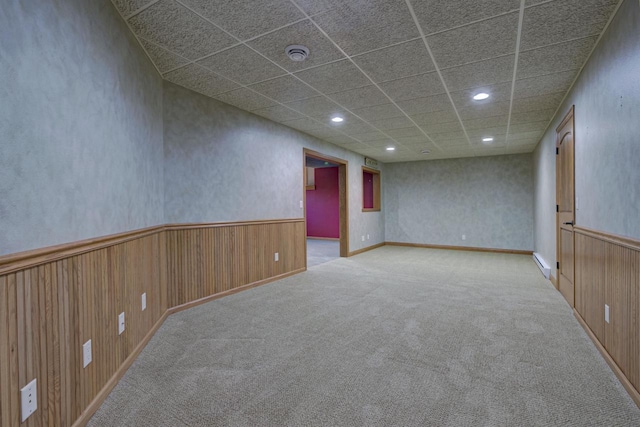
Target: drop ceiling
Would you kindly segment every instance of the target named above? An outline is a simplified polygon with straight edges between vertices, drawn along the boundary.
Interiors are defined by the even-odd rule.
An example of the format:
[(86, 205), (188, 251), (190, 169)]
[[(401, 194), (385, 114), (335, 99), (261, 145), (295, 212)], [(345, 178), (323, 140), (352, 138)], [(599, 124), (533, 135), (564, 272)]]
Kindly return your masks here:
[[(389, 162), (525, 153), (532, 152), (618, 5), (618, 0), (173, 0), (112, 0), (164, 79), (363, 155)], [(285, 53), (286, 46), (296, 44), (307, 46), (311, 53), (305, 62), (292, 62)], [(481, 91), (491, 95), (487, 101), (473, 101), (472, 96)], [(335, 115), (345, 118), (341, 124), (329, 121)], [(491, 144), (482, 143), (482, 137), (494, 137)], [(385, 150), (390, 146), (397, 148), (393, 153)]]

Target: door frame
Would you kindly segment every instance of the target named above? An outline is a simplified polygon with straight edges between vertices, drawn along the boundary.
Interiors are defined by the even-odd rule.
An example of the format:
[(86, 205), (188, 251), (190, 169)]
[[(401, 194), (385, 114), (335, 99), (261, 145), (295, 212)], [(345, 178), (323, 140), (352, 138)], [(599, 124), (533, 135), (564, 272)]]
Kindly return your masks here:
[[(559, 134), (570, 119), (572, 122), (571, 131), (573, 142), (573, 146), (572, 153), (573, 157), (572, 161), (572, 174), (573, 180), (571, 184), (573, 191), (572, 212), (573, 216), (572, 220), (574, 228), (576, 215), (575, 208), (575, 149), (576, 145), (575, 128), (575, 105), (572, 105), (556, 129), (556, 142), (555, 146), (556, 150), (556, 212), (556, 266), (558, 268), (561, 257), (561, 240), (560, 236), (561, 230), (561, 225), (560, 212), (558, 211), (560, 190), (558, 153), (559, 147), (564, 135)], [(574, 271), (573, 278), (573, 297), (570, 305), (575, 307), (575, 282), (576, 278), (575, 273), (575, 232), (573, 232), (573, 267)], [(556, 289), (562, 293), (560, 288), (561, 280), (561, 269), (557, 268), (557, 277), (555, 285)]]
[(304, 148), (302, 157), (303, 179), (302, 185), (303, 191), (303, 203), (305, 231), (305, 265), (306, 263), (306, 243), (307, 221), (307, 211), (306, 188), (307, 179), (306, 172), (306, 158), (309, 157), (338, 164), (339, 186), (339, 225), (340, 235), (339, 239), (340, 247), (340, 257), (349, 257), (349, 239), (348, 196), (348, 161), (338, 158), (320, 153), (310, 149)]

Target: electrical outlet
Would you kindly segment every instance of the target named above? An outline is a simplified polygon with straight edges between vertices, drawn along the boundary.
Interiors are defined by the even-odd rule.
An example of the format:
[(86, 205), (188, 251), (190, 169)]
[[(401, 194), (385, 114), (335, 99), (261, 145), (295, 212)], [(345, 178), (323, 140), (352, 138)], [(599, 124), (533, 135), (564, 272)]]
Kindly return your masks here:
[(466, 236), (464, 233), (462, 236), (462, 240), (466, 240)]
[(299, 205), (302, 210), (303, 207), (303, 202), (301, 199)]
[(275, 252), (274, 259), (275, 262), (278, 262), (279, 260), (279, 253), (277, 252)]
[(366, 236), (362, 235), (361, 239), (364, 243), (365, 239), (365, 237)]
[(609, 306), (605, 304), (605, 319), (606, 323), (610, 323), (610, 310)]
[(92, 345), (91, 340), (89, 340), (83, 344), (83, 368), (86, 368), (92, 361)]
[(30, 382), (25, 387), (21, 389), (21, 421), (24, 422), (30, 415), (34, 413), (37, 408), (37, 383), (35, 378)]
[(119, 316), (119, 335), (120, 335), (124, 332), (125, 328), (125, 314), (123, 311)]
[(146, 308), (147, 304), (146, 297), (146, 293), (143, 293), (141, 297), (141, 308), (143, 312)]
[(370, 235), (369, 234), (365, 235), (367, 236), (367, 240), (371, 239), (370, 238)]

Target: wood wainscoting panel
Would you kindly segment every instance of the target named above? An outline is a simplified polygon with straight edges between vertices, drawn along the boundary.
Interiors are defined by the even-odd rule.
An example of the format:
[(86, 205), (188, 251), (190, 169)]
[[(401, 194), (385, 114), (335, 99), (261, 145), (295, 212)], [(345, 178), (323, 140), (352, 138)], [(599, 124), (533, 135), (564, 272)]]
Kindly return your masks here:
[(575, 292), (576, 298), (575, 308), (600, 342), (604, 345), (604, 328), (605, 280), (605, 242), (590, 237), (576, 232), (575, 237), (575, 265), (576, 278), (575, 283), (576, 288)]
[[(258, 282), (305, 268), (306, 260), (304, 253), (305, 241), (304, 218), (286, 221), (280, 220), (242, 223), (204, 224), (197, 227), (174, 225), (168, 227), (167, 236), (169, 307), (175, 307)], [(277, 251), (280, 260), (275, 261), (274, 255)]]
[[(640, 246), (640, 242), (576, 226), (576, 310), (594, 337), (600, 342), (610, 361), (615, 364), (617, 374), (624, 376), (623, 385), (634, 388), (629, 392), (640, 406)], [(609, 306), (609, 322), (605, 321), (605, 304)]]
[[(37, 379), (37, 409), (22, 426), (70, 426), (83, 417), (88, 419), (87, 409), (166, 311), (165, 251), (162, 228), (152, 233), (144, 231), (143, 237), (137, 238), (130, 233), (121, 241), (110, 239), (108, 244), (95, 245), (87, 252), (84, 247), (74, 246), (73, 255), (53, 256), (53, 261), (46, 262), (36, 253), (33, 266), (29, 266), (28, 257), (20, 257), (21, 268), (0, 276), (0, 425), (10, 427), (21, 426), (19, 394), (21, 388), (35, 378)], [(82, 344), (92, 339), (92, 362), (84, 369), (82, 361)], [(118, 315), (125, 312), (125, 332), (118, 336)], [(147, 294), (147, 310), (141, 310), (141, 293)], [(68, 246), (60, 250), (70, 251)]]

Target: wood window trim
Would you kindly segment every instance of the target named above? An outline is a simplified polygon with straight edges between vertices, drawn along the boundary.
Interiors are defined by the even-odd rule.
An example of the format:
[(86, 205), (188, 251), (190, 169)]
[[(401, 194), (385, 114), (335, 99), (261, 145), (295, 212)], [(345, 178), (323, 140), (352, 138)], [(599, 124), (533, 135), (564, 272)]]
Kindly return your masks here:
[[(362, 177), (365, 172), (369, 173), (373, 175), (373, 208), (364, 208), (364, 192), (363, 195), (363, 205), (362, 212), (381, 212), (381, 190), (380, 192), (381, 184), (381, 173), (379, 170), (373, 169), (362, 165)], [(363, 183), (363, 192), (364, 190), (364, 181)]]

